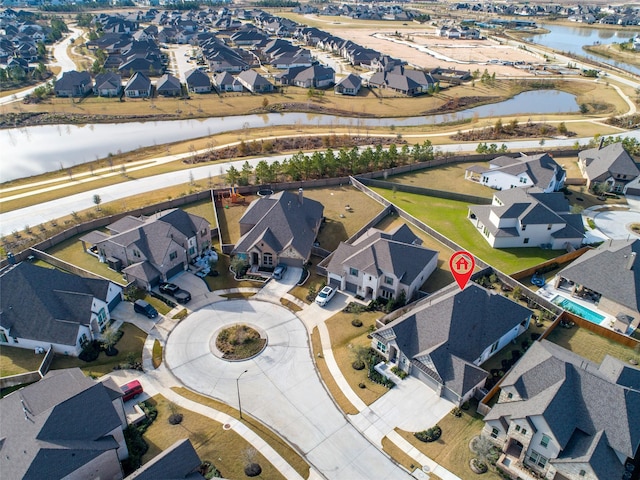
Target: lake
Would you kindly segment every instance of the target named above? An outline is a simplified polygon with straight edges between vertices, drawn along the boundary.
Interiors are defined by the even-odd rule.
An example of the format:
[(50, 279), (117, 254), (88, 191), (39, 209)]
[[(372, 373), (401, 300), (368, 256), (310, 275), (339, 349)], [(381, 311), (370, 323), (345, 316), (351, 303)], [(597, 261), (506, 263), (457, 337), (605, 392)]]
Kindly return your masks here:
[(198, 138), (225, 132), (236, 131), (240, 140), (243, 129), (291, 125), (293, 130), (297, 125), (346, 126), (353, 131), (359, 131), (371, 127), (398, 127), (435, 124), (476, 117), (481, 118), (512, 115), (569, 113), (579, 111), (575, 96), (568, 93), (554, 90), (539, 90), (522, 93), (506, 101), (465, 110), (451, 114), (401, 118), (367, 119), (291, 112), (191, 120), (75, 125), (52, 125), (0, 130), (0, 143), (3, 147), (0, 174), (1, 182), (57, 170), (107, 157), (111, 153), (127, 152), (144, 147)]

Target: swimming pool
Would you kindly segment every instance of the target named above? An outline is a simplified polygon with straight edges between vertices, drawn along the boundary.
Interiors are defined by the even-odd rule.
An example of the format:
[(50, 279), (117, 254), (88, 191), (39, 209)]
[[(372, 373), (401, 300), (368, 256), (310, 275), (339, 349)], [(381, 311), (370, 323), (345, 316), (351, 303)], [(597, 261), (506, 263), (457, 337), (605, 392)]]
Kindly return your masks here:
[(556, 304), (565, 310), (569, 312), (577, 315), (591, 322), (596, 324), (600, 324), (606, 317), (593, 311), (564, 297), (559, 294), (552, 299), (552, 303)]

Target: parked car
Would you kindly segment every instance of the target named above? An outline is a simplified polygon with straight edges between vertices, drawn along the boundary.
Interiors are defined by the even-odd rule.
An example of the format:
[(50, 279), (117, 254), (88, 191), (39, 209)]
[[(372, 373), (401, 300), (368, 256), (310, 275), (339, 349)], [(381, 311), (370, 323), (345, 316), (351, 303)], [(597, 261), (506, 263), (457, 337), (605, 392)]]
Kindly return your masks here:
[(320, 306), (324, 306), (332, 299), (335, 294), (336, 290), (328, 285), (323, 287), (316, 297), (315, 302)]
[(180, 288), (175, 284), (166, 282), (159, 285), (159, 290), (161, 293), (169, 295), (173, 297), (180, 303), (185, 304), (191, 300), (191, 296), (189, 292)]
[(143, 388), (138, 380), (134, 380), (120, 387), (123, 393), (123, 401), (127, 401), (134, 398), (138, 397), (143, 392)]
[(287, 269), (287, 266), (284, 264), (278, 264), (275, 268), (273, 274), (273, 278), (277, 280), (280, 280), (283, 276)]
[(147, 302), (143, 300), (136, 300), (134, 303), (134, 311), (141, 314), (145, 315), (149, 318), (157, 318), (158, 314), (157, 310), (151, 305)]

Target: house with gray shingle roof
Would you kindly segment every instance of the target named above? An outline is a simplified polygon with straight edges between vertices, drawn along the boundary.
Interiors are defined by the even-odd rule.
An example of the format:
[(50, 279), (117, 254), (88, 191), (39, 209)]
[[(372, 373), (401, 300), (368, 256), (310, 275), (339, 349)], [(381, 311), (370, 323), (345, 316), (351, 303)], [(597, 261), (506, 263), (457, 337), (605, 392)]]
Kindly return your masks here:
[(130, 77), (127, 83), (124, 88), (125, 95), (130, 98), (147, 98), (151, 96), (152, 86), (151, 80), (142, 72), (137, 72), (132, 76)]
[(72, 71), (64, 72), (62, 77), (55, 82), (54, 93), (60, 97), (81, 97), (92, 91), (93, 85), (93, 81), (88, 71), (79, 72), (74, 70)]
[(256, 199), (249, 206), (240, 220), (240, 229), (241, 237), (231, 253), (245, 259), (252, 266), (272, 268), (281, 263), (291, 266), (301, 267), (308, 261), (322, 221), (324, 208), (320, 202), (305, 197), (300, 188), (297, 194), (285, 191)]
[(357, 95), (360, 90), (362, 83), (362, 79), (358, 76), (353, 74), (349, 74), (335, 85), (334, 90), (336, 94), (350, 95), (354, 96)]
[(245, 70), (239, 73), (237, 80), (246, 88), (251, 92), (256, 93), (268, 93), (273, 91), (273, 85), (265, 78), (254, 70), (248, 69), (250, 70)]
[(341, 242), (338, 248), (320, 265), (327, 265), (327, 282), (342, 290), (370, 299), (381, 297), (388, 299), (396, 299), (403, 291), (407, 301), (410, 300), (437, 267), (438, 252), (421, 246), (422, 241), (413, 233), (407, 225), (403, 224), (389, 233), (372, 228), (352, 243)]
[(79, 355), (86, 342), (96, 339), (111, 321), (110, 313), (122, 300), (122, 287), (105, 279), (85, 278), (56, 269), (39, 267), (27, 262), (23, 262), (17, 265), (5, 268), (0, 275), (0, 344), (33, 350), (39, 348), (46, 350), (51, 346), (56, 353), (73, 356)]
[(122, 78), (120, 75), (113, 72), (106, 72), (108, 73), (98, 74), (95, 79), (94, 94), (104, 97), (114, 97), (119, 95), (122, 90)]
[(214, 77), (214, 84), (219, 92), (242, 92), (244, 87), (234, 76), (229, 73), (227, 71), (218, 73)]
[(163, 451), (130, 475), (124, 480), (156, 480), (162, 478), (176, 480), (182, 479), (195, 480), (204, 480), (204, 477), (199, 473), (198, 468), (203, 464), (189, 439), (183, 439), (177, 441), (167, 449)]
[(176, 77), (170, 74), (163, 74), (158, 80), (156, 86), (156, 91), (158, 95), (167, 96), (179, 96), (182, 92), (182, 88), (180, 80)]
[(621, 142), (616, 142), (604, 147), (600, 147), (582, 151), (579, 154), (578, 165), (582, 174), (587, 180), (587, 187), (592, 189), (597, 185), (601, 185), (607, 192), (624, 193), (626, 185), (640, 176), (640, 169), (633, 159), (625, 150)]
[(289, 68), (284, 72), (276, 76), (276, 80), (283, 85), (292, 85), (303, 88), (324, 88), (333, 85), (335, 77), (335, 72), (332, 68), (320, 65), (315, 65), (308, 67), (297, 67)]
[(479, 366), (528, 329), (532, 311), (501, 295), (486, 289), (475, 283), (471, 283), (461, 292), (457, 285), (446, 287), (431, 302), (423, 303), (372, 334), (372, 347), (382, 354), (390, 364), (418, 378), (443, 397), (460, 405), (470, 398), (478, 388), (482, 388), (489, 374)]
[(211, 92), (212, 88), (212, 84), (209, 75), (198, 68), (196, 68), (186, 72), (185, 75), (187, 86), (189, 91), (195, 93), (206, 93)]
[(501, 190), (518, 187), (529, 187), (534, 186), (540, 188), (545, 194), (563, 189), (566, 172), (549, 154), (545, 154), (529, 155), (523, 154), (519, 157), (500, 156), (490, 161), (488, 167), (477, 165), (470, 166), (465, 172), (465, 179), (476, 182), (494, 189)]
[[(484, 433), (503, 450), (497, 465), (511, 475), (526, 479), (539, 478), (577, 480), (617, 479), (624, 478), (626, 459), (637, 455), (640, 444), (640, 429), (637, 424), (640, 413), (640, 370), (607, 355), (600, 366), (544, 339), (533, 344), (503, 380), (498, 401), (485, 417)], [(534, 478), (523, 466), (536, 472)]]
[[(86, 252), (97, 256), (101, 262), (108, 263), (110, 267), (123, 273), (128, 281), (134, 281), (139, 287), (148, 289), (187, 269), (190, 263), (211, 246), (210, 224), (206, 219), (179, 209), (170, 209), (148, 217), (135, 218), (130, 216), (122, 219), (109, 226), (111, 236), (100, 232), (93, 232), (81, 238)], [(87, 242), (91, 247), (86, 247)], [(92, 253), (93, 249), (97, 254)]]
[(640, 324), (640, 239), (634, 240), (610, 240), (602, 244), (597, 248), (587, 252), (559, 272), (554, 279), (554, 286), (584, 300), (597, 303), (599, 309), (617, 318), (613, 329), (629, 336)]
[(52, 371), (39, 381), (14, 392), (0, 399), (0, 422), (2, 429), (0, 468), (3, 478), (20, 479), (98, 478), (119, 479), (123, 477), (120, 462), (128, 457), (129, 453), (125, 442), (123, 430), (127, 425), (122, 399), (122, 392), (112, 379), (97, 382), (85, 376), (79, 368)]
[(554, 249), (577, 248), (583, 243), (584, 227), (580, 214), (571, 214), (569, 203), (561, 192), (544, 193), (538, 187), (513, 188), (495, 193), (491, 205), (470, 205), (468, 218), (479, 231), (484, 239), (494, 248), (527, 247), (543, 247)]

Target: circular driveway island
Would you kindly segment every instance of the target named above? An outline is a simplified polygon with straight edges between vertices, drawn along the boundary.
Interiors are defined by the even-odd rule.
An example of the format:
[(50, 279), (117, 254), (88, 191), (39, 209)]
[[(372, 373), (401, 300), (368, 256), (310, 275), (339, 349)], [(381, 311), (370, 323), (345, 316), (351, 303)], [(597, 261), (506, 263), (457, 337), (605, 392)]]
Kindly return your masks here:
[[(254, 300), (229, 300), (212, 304), (190, 315), (176, 326), (167, 340), (165, 354), (166, 364), (177, 378), (186, 386), (196, 391), (221, 400), (237, 408), (239, 392), (243, 412), (249, 413), (269, 426), (298, 448), (312, 465), (325, 476), (332, 479), (402, 479), (411, 477), (363, 437), (345, 418), (335, 405), (321, 384), (312, 359), (306, 329), (296, 315), (280, 305)], [(216, 331), (223, 327), (243, 323), (254, 325), (265, 331), (268, 341), (265, 349), (253, 359), (231, 362), (215, 356), (212, 352), (210, 343)]]
[(595, 224), (601, 232), (605, 234), (608, 238), (625, 240), (628, 238), (632, 239), (640, 237), (630, 230), (629, 226), (633, 223), (640, 223), (640, 212), (630, 210), (626, 211), (618, 210), (599, 211), (594, 217)]

